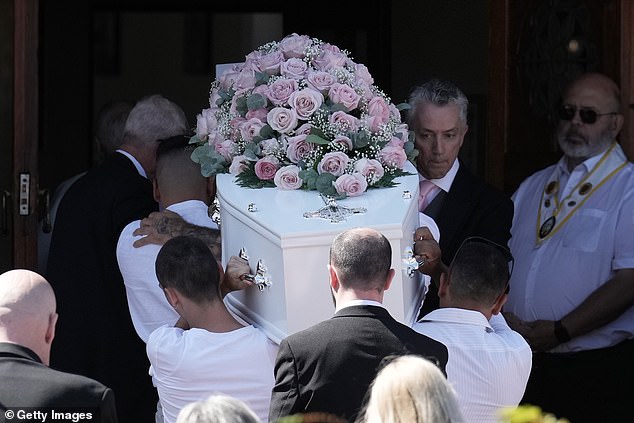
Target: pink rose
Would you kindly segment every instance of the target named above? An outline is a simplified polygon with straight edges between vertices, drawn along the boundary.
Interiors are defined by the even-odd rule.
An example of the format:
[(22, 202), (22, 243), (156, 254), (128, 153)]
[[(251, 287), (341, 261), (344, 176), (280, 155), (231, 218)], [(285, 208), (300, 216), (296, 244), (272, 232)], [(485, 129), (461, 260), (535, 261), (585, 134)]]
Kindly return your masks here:
[(299, 168), (295, 165), (289, 165), (281, 168), (277, 171), (274, 177), (274, 182), (277, 187), (284, 190), (295, 190), (301, 188), (303, 181), (299, 176)]
[(227, 162), (230, 162), (235, 153), (236, 149), (236, 143), (231, 140), (225, 140), (215, 144), (215, 148), (217, 152), (223, 156)]
[(350, 197), (362, 195), (366, 190), (368, 185), (366, 180), (364, 176), (358, 173), (351, 174), (345, 174), (338, 177), (334, 183), (334, 187), (339, 194), (345, 194)]
[(368, 115), (374, 118), (373, 122), (373, 126), (370, 127), (370, 130), (374, 132), (378, 131), (380, 126), (388, 122), (390, 117), (390, 110), (388, 104), (383, 97), (379, 96), (374, 96), (368, 103), (367, 109)]
[(269, 89), (267, 95), (271, 102), (276, 105), (282, 105), (287, 104), (289, 98), (292, 93), (298, 89), (298, 85), (296, 80), (288, 78), (279, 78), (269, 85)]
[(286, 152), (288, 158), (294, 163), (298, 163), (299, 161), (308, 157), (310, 153), (314, 148), (313, 144), (306, 142), (307, 134), (300, 134), (295, 136), (286, 138), (288, 144)]
[(299, 91), (296, 91), (291, 94), (288, 100), (288, 104), (294, 109), (300, 119), (306, 120), (315, 113), (323, 103), (324, 99), (323, 95), (319, 92), (310, 88), (306, 88)]
[(341, 147), (342, 151), (343, 150), (349, 151), (353, 149), (353, 144), (350, 138), (346, 136), (340, 135), (336, 135), (332, 142), (332, 143), (337, 145)]
[(309, 71), (307, 75), (306, 80), (309, 86), (314, 89), (323, 93), (327, 93), (330, 88), (333, 84), (337, 82), (336, 78), (328, 72), (322, 71)]
[(255, 166), (255, 172), (257, 177), (261, 180), (269, 180), (273, 179), (279, 167), (279, 160), (274, 156), (266, 156), (256, 161)]
[(285, 37), (280, 41), (279, 46), (285, 57), (290, 58), (301, 58), (305, 56), (305, 52), (306, 48), (310, 46), (311, 41), (309, 37), (305, 35), (299, 35), (294, 33)]
[(261, 109), (251, 110), (247, 111), (245, 118), (248, 120), (252, 119), (256, 119), (262, 121), (262, 122), (266, 121), (267, 113), (268, 115), (268, 110), (265, 108), (259, 108)]
[(284, 60), (284, 57), (281, 51), (277, 50), (263, 55), (257, 60), (257, 65), (259, 70), (270, 75), (274, 75), (279, 73), (281, 64)]
[(249, 162), (246, 156), (242, 155), (238, 155), (233, 157), (229, 170), (230, 174), (237, 175), (239, 174), (248, 168)]
[(239, 126), (239, 130), (243, 140), (248, 141), (252, 141), (254, 137), (259, 136), (261, 130), (266, 124), (260, 120), (256, 118), (252, 118), (242, 123)]
[(283, 76), (294, 79), (299, 80), (305, 77), (308, 67), (306, 62), (300, 59), (296, 58), (291, 58), (281, 64), (280, 73)]
[(348, 163), (350, 159), (345, 153), (341, 152), (330, 152), (325, 154), (324, 154), (317, 168), (319, 174), (325, 173), (329, 173), (335, 176), (339, 176), (343, 174)]
[(327, 43), (322, 44), (322, 52), (318, 57), (314, 59), (313, 63), (316, 69), (326, 71), (337, 68), (341, 68), (349, 61), (346, 55), (342, 53), (338, 47)]
[(296, 113), (293, 109), (289, 109), (282, 107), (276, 107), (271, 109), (267, 115), (267, 122), (271, 127), (272, 129), (281, 133), (285, 134), (289, 133), (296, 128), (298, 122), (298, 118)]
[(357, 130), (359, 126), (359, 119), (345, 112), (341, 111), (335, 111), (329, 118), (329, 122), (339, 128), (341, 132), (347, 133), (348, 132), (353, 132)]
[(367, 67), (363, 64), (354, 64), (354, 74), (356, 79), (359, 83), (363, 82), (365, 86), (366, 85), (371, 85), (375, 82), (369, 71)]
[(235, 81), (234, 86), (236, 90), (243, 90), (252, 89), (255, 85), (256, 79), (255, 74), (255, 70), (250, 68), (244, 67), (240, 72)]
[(410, 130), (407, 124), (399, 124), (396, 128), (394, 133), (394, 137), (398, 138), (400, 141), (400, 145), (403, 146), (409, 139)]
[(378, 156), (381, 161), (384, 165), (400, 168), (402, 169), (407, 159), (407, 156), (403, 148), (401, 147), (388, 144), (380, 151)]
[(310, 135), (311, 128), (313, 128), (313, 126), (309, 123), (305, 123), (303, 124), (295, 130), (295, 134), (298, 135), (303, 134), (307, 135)]
[(201, 113), (197, 115), (196, 135), (201, 139), (205, 139), (212, 131), (216, 129), (217, 125), (217, 120), (213, 109), (204, 109)]
[(362, 175), (372, 184), (381, 179), (384, 175), (384, 171), (383, 167), (380, 162), (374, 159), (362, 158), (355, 163), (354, 170)]
[(330, 89), (328, 95), (334, 103), (343, 105), (348, 111), (350, 111), (357, 108), (360, 98), (359, 94), (356, 93), (353, 88), (345, 84), (335, 83)]

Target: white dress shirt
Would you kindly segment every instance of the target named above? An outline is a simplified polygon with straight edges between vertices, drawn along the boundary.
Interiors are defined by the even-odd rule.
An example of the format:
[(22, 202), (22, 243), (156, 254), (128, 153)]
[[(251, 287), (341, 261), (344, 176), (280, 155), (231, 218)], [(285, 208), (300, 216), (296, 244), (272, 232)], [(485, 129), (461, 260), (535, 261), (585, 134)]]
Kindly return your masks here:
[[(161, 246), (152, 244), (137, 248), (133, 246), (133, 242), (142, 237), (133, 235), (134, 230), (140, 227), (140, 220), (132, 222), (125, 227), (120, 235), (117, 246), (117, 258), (120, 270), (124, 280), (130, 315), (137, 334), (145, 343), (153, 330), (165, 324), (173, 324), (177, 321), (179, 316), (168, 303), (156, 277), (155, 268), (155, 261)], [(188, 223), (211, 228), (217, 228), (217, 225), (208, 217), (208, 207), (203, 201), (195, 200), (189, 200), (168, 206), (167, 209), (178, 214)]]
[(274, 384), (274, 365), (278, 348), (261, 330), (250, 325), (239, 329), (223, 333), (216, 333), (197, 328), (184, 330), (170, 326), (163, 326), (152, 332), (147, 343), (147, 353), (151, 364), (150, 373), (157, 388), (165, 423), (174, 423), (181, 408), (192, 402), (205, 399), (215, 393), (221, 393), (243, 400), (258, 416), (262, 422), (267, 422), (272, 388)]
[(456, 391), (458, 402), (466, 422), (495, 423), (499, 421), (498, 410), (503, 407), (518, 405), (523, 396), (532, 366), (532, 353), (530, 347), (521, 335), (510, 328), (501, 314), (494, 315), (489, 322), (481, 312), (457, 308), (440, 308), (425, 315), (421, 321), (413, 324), (413, 329), (446, 345), (449, 355), (448, 362), (446, 366), (447, 378)]
[[(508, 300), (503, 309), (514, 313), (522, 320), (531, 321), (540, 319), (556, 321), (564, 317), (613, 276), (616, 269), (634, 268), (634, 165), (628, 164), (594, 192), (561, 228), (538, 246), (536, 240), (538, 211), (545, 185), (557, 165), (565, 174), (562, 191), (567, 192), (598, 159), (594, 157), (579, 165), (568, 175), (563, 159), (557, 164), (537, 172), (524, 181), (512, 197), (515, 209), (509, 245), (515, 260)], [(567, 352), (609, 347), (634, 336), (634, 307), (630, 307), (626, 312), (608, 324), (556, 347), (552, 352)]]

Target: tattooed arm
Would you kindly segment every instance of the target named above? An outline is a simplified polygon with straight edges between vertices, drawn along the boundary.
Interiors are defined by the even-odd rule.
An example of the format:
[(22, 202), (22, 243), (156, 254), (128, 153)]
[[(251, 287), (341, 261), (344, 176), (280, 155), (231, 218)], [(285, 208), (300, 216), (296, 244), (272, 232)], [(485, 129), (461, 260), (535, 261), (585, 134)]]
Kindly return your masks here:
[(143, 237), (134, 242), (134, 247), (140, 247), (149, 244), (155, 244), (162, 245), (170, 239), (177, 236), (192, 236), (200, 239), (206, 243), (211, 250), (216, 260), (220, 262), (222, 258), (221, 243), (221, 235), (220, 230), (190, 224), (184, 221), (178, 214), (168, 210), (158, 212), (154, 212), (142, 220), (139, 228), (135, 230), (134, 235), (143, 235)]

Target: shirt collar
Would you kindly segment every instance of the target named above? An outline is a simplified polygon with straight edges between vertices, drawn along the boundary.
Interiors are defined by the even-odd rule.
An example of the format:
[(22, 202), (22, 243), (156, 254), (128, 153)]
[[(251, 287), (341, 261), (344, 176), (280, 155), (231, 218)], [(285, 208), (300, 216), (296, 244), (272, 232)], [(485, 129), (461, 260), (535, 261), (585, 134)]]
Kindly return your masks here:
[[(589, 158), (575, 167), (573, 171), (578, 169), (582, 171), (584, 174), (589, 172), (599, 161), (605, 152), (605, 150)], [(569, 175), (570, 173), (568, 170), (566, 157), (562, 155), (562, 157), (557, 164), (558, 169), (559, 167), (560, 174), (565, 174)]]
[(478, 311), (459, 308), (447, 307), (443, 307), (435, 310), (427, 314), (421, 319), (420, 323), (429, 322), (441, 322), (455, 324), (466, 324), (480, 326), (487, 332), (494, 332), (494, 331), (489, 322), (483, 314)]
[(360, 300), (352, 300), (341, 303), (343, 304), (338, 304), (336, 308), (335, 313), (347, 307), (353, 306), (366, 305), (377, 306), (383, 308), (385, 308), (383, 304), (377, 301), (371, 300), (362, 300), (358, 299)]
[(139, 161), (132, 155), (128, 152), (117, 148), (116, 152), (120, 153), (129, 158), (132, 162), (140, 175), (147, 179), (148, 179), (147, 175), (145, 171)]
[[(456, 158), (452, 166), (446, 174), (442, 178), (436, 179), (430, 179), (430, 181), (440, 188), (445, 192), (449, 192), (449, 191), (457, 173), (459, 168), (459, 160)], [(419, 180), (425, 180), (426, 178), (419, 174)]]

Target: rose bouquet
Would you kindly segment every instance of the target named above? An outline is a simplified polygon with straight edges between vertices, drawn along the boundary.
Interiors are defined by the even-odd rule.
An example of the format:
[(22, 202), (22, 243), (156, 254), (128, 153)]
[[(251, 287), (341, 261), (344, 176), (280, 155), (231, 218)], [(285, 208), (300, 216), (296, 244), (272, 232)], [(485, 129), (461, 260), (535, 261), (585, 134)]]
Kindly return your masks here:
[(366, 66), (354, 62), (347, 51), (306, 35), (291, 34), (280, 41), (267, 43), (247, 55), (244, 63), (236, 64), (212, 82), (210, 94), (210, 108), (204, 109), (197, 117), (196, 132), (190, 142), (197, 144), (191, 159), (200, 164), (202, 174), (206, 176), (229, 172), (236, 175), (239, 186), (254, 188), (273, 187), (289, 190), (316, 190), (325, 195), (337, 198), (362, 195), (367, 189), (394, 186), (396, 177), (407, 174), (403, 166), (416, 155), (412, 136), (406, 124), (402, 123), (399, 108), (390, 102), (389, 97), (373, 84), (373, 79)]

